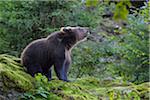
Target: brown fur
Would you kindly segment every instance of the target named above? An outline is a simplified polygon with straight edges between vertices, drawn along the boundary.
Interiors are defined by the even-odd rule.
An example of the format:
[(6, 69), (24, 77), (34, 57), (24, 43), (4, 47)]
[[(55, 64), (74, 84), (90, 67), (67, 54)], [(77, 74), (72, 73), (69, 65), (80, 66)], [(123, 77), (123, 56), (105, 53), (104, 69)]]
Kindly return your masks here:
[(87, 35), (88, 30), (87, 28), (77, 27), (65, 27), (61, 28), (61, 31), (55, 32), (50, 35), (46, 38), (39, 39), (32, 42), (26, 47), (22, 53), (21, 57), (21, 61), (22, 65), (26, 67), (28, 72), (33, 76), (37, 73), (41, 73), (47, 76), (50, 81), (51, 79), (51, 66), (54, 65), (54, 67), (57, 77), (61, 80), (68, 81), (67, 76), (68, 69), (71, 62), (71, 56), (70, 58), (71, 52), (71, 48), (78, 42), (84, 39)]

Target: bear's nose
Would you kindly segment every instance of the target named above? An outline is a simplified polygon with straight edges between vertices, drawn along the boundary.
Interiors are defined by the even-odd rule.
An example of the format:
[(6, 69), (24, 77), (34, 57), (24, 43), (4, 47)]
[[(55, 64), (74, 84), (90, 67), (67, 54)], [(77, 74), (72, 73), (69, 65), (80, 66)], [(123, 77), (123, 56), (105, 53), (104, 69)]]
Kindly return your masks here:
[(85, 28), (87, 32), (85, 32), (89, 35), (91, 32), (89, 28), (90, 27), (85, 27)]

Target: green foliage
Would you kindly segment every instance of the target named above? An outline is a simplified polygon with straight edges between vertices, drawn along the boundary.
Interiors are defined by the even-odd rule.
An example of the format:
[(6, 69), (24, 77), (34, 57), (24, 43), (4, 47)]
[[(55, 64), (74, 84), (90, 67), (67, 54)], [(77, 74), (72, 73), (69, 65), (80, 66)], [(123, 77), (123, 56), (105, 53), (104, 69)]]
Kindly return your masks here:
[[(149, 52), (148, 47), (149, 49), (148, 36), (149, 38), (148, 33), (149, 33), (148, 29), (147, 22), (145, 22), (142, 15), (140, 14), (136, 17), (135, 17), (131, 15), (128, 17), (128, 21), (129, 25), (128, 24), (127, 28), (122, 30), (124, 34), (122, 36), (118, 37), (114, 37), (114, 41), (116, 41), (118, 46), (118, 48), (116, 48), (116, 52), (114, 52), (115, 54), (118, 53), (117, 55), (123, 60), (119, 63), (121, 64), (117, 64), (118, 66), (114, 65), (117, 67), (114, 69), (116, 74), (117, 73), (124, 77), (125, 79), (136, 82), (136, 83), (140, 83), (145, 81), (149, 81), (149, 77), (148, 73), (150, 73), (146, 70), (149, 70)], [(145, 10), (147, 10), (146, 8)]]
[[(63, 21), (62, 18), (60, 19), (55, 18), (54, 14), (52, 14), (56, 11), (58, 14), (59, 12), (58, 10), (62, 8), (67, 10), (70, 6), (69, 5), (68, 6), (69, 2), (61, 0), (60, 2), (54, 0), (51, 1), (46, 1), (48, 2), (40, 1), (0, 1), (0, 10), (1, 12), (0, 17), (1, 21), (0, 26), (1, 26), (0, 31), (1, 33), (0, 38), (1, 44), (2, 42), (0, 53), (8, 53), (16, 55), (18, 55), (18, 51), (20, 51), (31, 41), (36, 38), (38, 38), (42, 36), (46, 36), (46, 34), (55, 30), (59, 27), (63, 25), (59, 24), (64, 22), (61, 21)], [(59, 20), (57, 23), (54, 19)], [(57, 27), (55, 27), (55, 24), (57, 24)], [(17, 51), (15, 54), (14, 51)], [(60, 16), (62, 15), (57, 15)], [(57, 7), (56, 5), (57, 3)]]
[(99, 22), (100, 18), (98, 15), (102, 13), (103, 9), (102, 3), (101, 5), (98, 5), (102, 7), (97, 7), (96, 10), (91, 11), (87, 11), (84, 9), (82, 9), (82, 5), (81, 2), (77, 1), (59, 0), (50, 0), (48, 1), (0, 1), (0, 33), (1, 31), (0, 38), (0, 53), (6, 53), (16, 55), (18, 56), (24, 47), (30, 42), (35, 39), (45, 37), (50, 33), (60, 29), (60, 27), (65, 26), (75, 26), (79, 25), (80, 26), (95, 27), (97, 22)]
[(122, 29), (117, 29), (113, 32), (117, 32), (121, 34), (119, 35), (110, 35), (105, 32), (100, 32), (99, 35), (104, 37), (103, 41), (99, 43), (87, 41), (86, 42), (81, 44), (81, 46), (76, 47), (73, 51), (73, 62), (70, 73), (69, 72), (70, 77), (94, 76), (99, 78), (110, 77), (114, 78), (122, 76), (124, 81), (131, 81), (138, 84), (139, 83), (145, 82), (149, 81), (149, 45), (148, 38), (149, 40), (148, 32), (149, 34), (148, 25), (148, 8), (144, 8), (144, 9), (139, 12), (141, 13), (135, 13), (131, 15), (128, 16), (127, 21), (127, 26), (123, 27), (120, 28)]
[(119, 19), (126, 20), (127, 18), (127, 16), (129, 12), (126, 7), (126, 6), (130, 7), (131, 5), (130, 1), (126, 0), (128, 1), (122, 1), (118, 3), (117, 4), (115, 9), (113, 18), (115, 19)]
[(101, 76), (100, 73), (102, 74), (104, 72), (105, 68), (102, 68), (102, 66), (99, 62), (99, 57), (102, 56), (100, 51), (100, 45), (97, 43), (91, 41), (87, 41), (83, 43), (82, 43), (77, 47), (73, 49), (73, 62), (70, 73), (69, 72), (70, 77), (80, 78), (84, 76), (92, 76), (99, 77)]
[(85, 0), (85, 3), (87, 7), (91, 7), (92, 5), (92, 7), (98, 5), (98, 2), (100, 1), (96, 0)]
[[(149, 81), (149, 71), (148, 73), (149, 67), (149, 52), (148, 33), (149, 33), (147, 23), (143, 18), (145, 15), (143, 16), (140, 14), (136, 17), (132, 15), (128, 16), (128, 21), (129, 25), (127, 25), (127, 27), (123, 29), (121, 33), (123, 33), (122, 35), (117, 37), (114, 37), (110, 40), (113, 44), (115, 41), (115, 45), (113, 47), (109, 47), (116, 49), (113, 51), (111, 51), (113, 55), (117, 55), (120, 60), (118, 60), (120, 61), (112, 65), (116, 67), (113, 67), (112, 71), (116, 74), (116, 73), (121, 76), (125, 78), (125, 80), (129, 80), (134, 82), (136, 83), (140, 83), (145, 81)], [(149, 9), (145, 9), (144, 12), (145, 12)]]
[(47, 80), (46, 76), (44, 76), (40, 73), (39, 72), (36, 76), (35, 74), (36, 85), (37, 89), (39, 87), (43, 87), (43, 88), (47, 86), (48, 86), (48, 78)]
[(35, 89), (31, 91), (24, 93), (20, 98), (24, 100), (29, 100), (27, 99), (33, 100), (37, 100), (37, 99), (41, 100), (45, 100), (50, 99), (60, 100), (60, 98), (56, 95), (53, 93), (49, 92), (50, 83), (49, 83), (47, 78), (46, 77), (46, 76), (41, 75), (43, 74), (37, 73), (39, 74), (35, 75), (35, 81), (36, 85), (35, 83)]

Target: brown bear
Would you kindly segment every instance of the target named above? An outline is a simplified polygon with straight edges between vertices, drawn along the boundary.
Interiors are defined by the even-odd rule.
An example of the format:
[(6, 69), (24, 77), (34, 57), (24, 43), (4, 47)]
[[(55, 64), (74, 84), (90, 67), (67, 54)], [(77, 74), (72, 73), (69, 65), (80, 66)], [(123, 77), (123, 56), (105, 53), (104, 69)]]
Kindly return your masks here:
[(26, 67), (28, 73), (32, 75), (33, 76), (37, 73), (41, 73), (46, 76), (50, 81), (51, 79), (51, 69), (52, 65), (54, 65), (54, 69), (58, 78), (61, 80), (66, 81), (68, 81), (67, 77), (67, 73), (71, 62), (71, 50), (75, 44), (76, 44), (80, 41), (85, 39), (85, 38), (89, 32), (89, 29), (84, 27), (79, 27), (62, 27), (61, 30), (56, 32), (52, 33), (46, 38), (39, 39), (32, 42), (25, 48), (21, 55), (21, 61), (22, 65)]

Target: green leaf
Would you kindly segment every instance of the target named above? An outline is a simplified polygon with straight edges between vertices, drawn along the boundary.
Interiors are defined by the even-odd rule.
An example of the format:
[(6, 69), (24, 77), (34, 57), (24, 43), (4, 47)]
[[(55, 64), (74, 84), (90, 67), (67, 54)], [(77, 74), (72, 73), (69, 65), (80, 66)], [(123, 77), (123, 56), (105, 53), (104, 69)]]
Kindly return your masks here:
[(124, 1), (117, 3), (114, 13), (113, 19), (114, 18), (116, 20), (120, 19), (125, 20), (126, 20), (129, 12), (126, 7), (126, 6), (130, 6), (130, 2), (126, 1), (128, 2), (122, 2)]
[(98, 4), (98, 0), (86, 0), (86, 3), (85, 3), (87, 7), (92, 7), (97, 5)]

